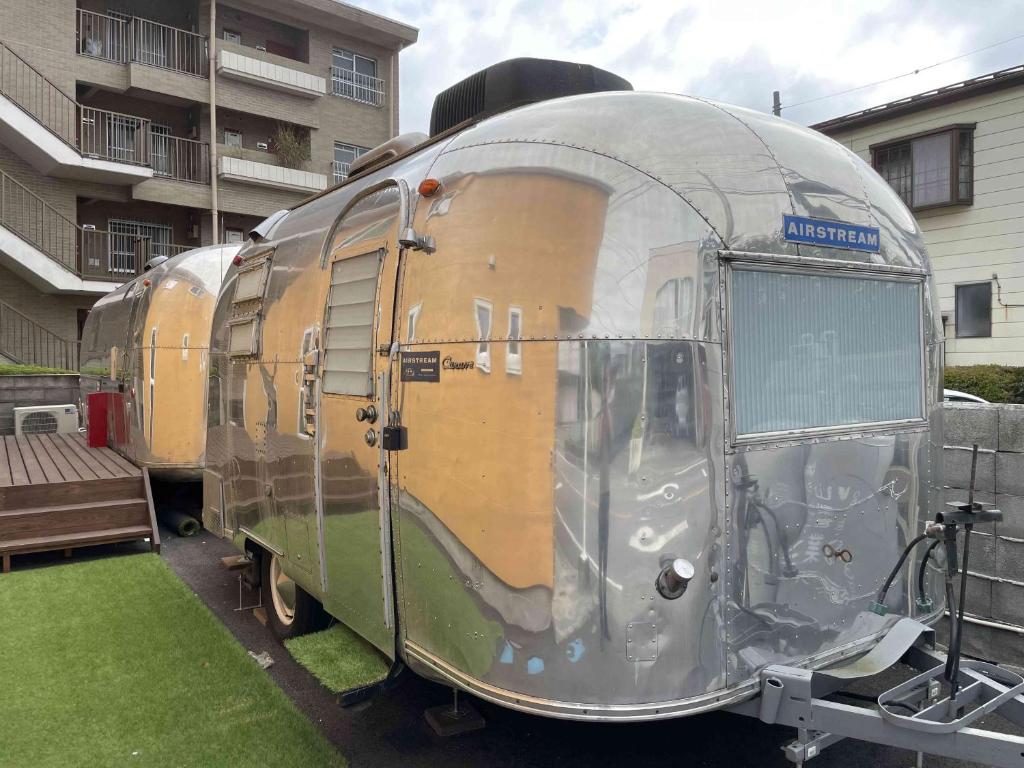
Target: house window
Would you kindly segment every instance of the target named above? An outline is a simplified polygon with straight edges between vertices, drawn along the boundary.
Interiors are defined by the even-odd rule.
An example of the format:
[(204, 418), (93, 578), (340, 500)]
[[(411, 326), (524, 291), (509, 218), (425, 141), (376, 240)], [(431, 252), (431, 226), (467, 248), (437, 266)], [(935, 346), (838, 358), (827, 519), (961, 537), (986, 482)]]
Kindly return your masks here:
[[(173, 255), (172, 236), (172, 226), (135, 220), (108, 219), (108, 224), (110, 252), (109, 256), (110, 272), (135, 274), (143, 263), (156, 256), (165, 256), (169, 257)], [(142, 264), (136, 261), (136, 245), (142, 246)]]
[(334, 142), (333, 175), (335, 184), (339, 183), (345, 179), (349, 175), (352, 162), (367, 152), (367, 148), (362, 147), (341, 142)]
[(242, 147), (242, 135), (241, 131), (226, 129), (224, 131), (224, 142), (225, 146), (240, 148)]
[(236, 44), (241, 45), (241, 36), (238, 32), (226, 29), (223, 29), (223, 39), (227, 42)]
[(509, 312), (508, 340), (506, 354), (506, 372), (513, 374), (522, 374), (522, 309), (518, 307), (510, 307)]
[(991, 337), (991, 282), (987, 281), (979, 283), (957, 285), (955, 289), (955, 333), (958, 338)]
[(359, 55), (345, 49), (335, 48), (332, 53), (332, 91), (335, 95), (378, 106), (383, 105), (383, 82), (377, 78), (377, 63), (375, 59)]
[(871, 147), (872, 162), (875, 169), (909, 207), (916, 209), (955, 204), (969, 204), (973, 202), (973, 125), (958, 125), (916, 136)]
[(482, 299), (474, 299), (475, 318), (478, 336), (476, 356), (476, 367), (489, 373), (491, 368), (490, 342), (492, 311), (492, 303)]

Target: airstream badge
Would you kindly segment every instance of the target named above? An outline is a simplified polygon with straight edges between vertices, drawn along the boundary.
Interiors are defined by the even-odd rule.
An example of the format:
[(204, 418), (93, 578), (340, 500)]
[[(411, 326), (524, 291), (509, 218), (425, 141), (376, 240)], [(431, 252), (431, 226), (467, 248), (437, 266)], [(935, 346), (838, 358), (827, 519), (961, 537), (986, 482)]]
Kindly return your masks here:
[(401, 370), (400, 379), (404, 382), (426, 382), (437, 383), (440, 379), (439, 351), (417, 351), (413, 352), (402, 352), (400, 362)]
[(879, 252), (879, 238), (880, 232), (878, 228), (836, 221), (789, 215), (784, 215), (783, 236), (788, 241), (828, 247), (876, 253)]

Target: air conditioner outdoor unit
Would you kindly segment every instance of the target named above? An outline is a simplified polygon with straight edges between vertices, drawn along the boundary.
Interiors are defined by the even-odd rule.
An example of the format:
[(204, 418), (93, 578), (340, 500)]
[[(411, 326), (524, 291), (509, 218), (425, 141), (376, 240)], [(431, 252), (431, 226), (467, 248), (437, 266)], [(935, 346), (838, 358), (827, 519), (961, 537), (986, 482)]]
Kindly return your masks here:
[(15, 424), (15, 436), (21, 436), (32, 434), (64, 434), (77, 432), (79, 427), (79, 419), (77, 406), (65, 405), (18, 407), (13, 409)]

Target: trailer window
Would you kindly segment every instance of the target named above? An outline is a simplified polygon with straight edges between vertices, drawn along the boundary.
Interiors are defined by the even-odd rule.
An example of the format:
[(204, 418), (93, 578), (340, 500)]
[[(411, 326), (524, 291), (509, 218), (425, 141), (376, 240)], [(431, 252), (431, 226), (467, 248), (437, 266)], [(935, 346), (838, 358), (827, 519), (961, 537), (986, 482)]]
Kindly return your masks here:
[(489, 373), (491, 369), (490, 343), (489, 339), (491, 332), (492, 303), (483, 299), (474, 299), (474, 311), (478, 335), (477, 349), (475, 362), (477, 368)]
[(731, 305), (732, 391), (736, 436), (818, 429), (923, 419), (921, 282), (914, 280), (819, 273), (808, 273), (735, 267), (731, 276)]
[(323, 389), (324, 393), (366, 396), (372, 395), (372, 356), (374, 309), (378, 277), (383, 251), (374, 252), (340, 260), (333, 263), (331, 269), (331, 282), (326, 319), (326, 335)]

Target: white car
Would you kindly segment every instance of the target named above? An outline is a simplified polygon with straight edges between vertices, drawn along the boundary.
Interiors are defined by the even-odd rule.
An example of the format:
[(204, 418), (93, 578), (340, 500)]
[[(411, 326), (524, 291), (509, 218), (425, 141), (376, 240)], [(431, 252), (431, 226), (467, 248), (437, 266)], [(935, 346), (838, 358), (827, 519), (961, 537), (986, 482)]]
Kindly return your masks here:
[(948, 389), (944, 389), (944, 402), (987, 404), (987, 400), (971, 394), (955, 390)]

